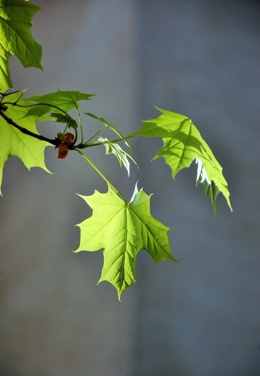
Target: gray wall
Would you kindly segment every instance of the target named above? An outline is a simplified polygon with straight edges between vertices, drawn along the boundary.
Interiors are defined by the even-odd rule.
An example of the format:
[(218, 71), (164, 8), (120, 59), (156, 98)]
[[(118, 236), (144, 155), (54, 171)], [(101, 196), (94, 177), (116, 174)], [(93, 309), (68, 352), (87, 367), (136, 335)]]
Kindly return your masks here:
[[(259, 197), (259, 150), (259, 4), (255, 1), (238, 1), (174, 0), (146, 1), (117, 0), (79, 1), (45, 1), (43, 10), (34, 17), (33, 34), (43, 46), (43, 63), (45, 74), (33, 69), (24, 71), (14, 57), (11, 66), (15, 88), (29, 87), (28, 95), (54, 91), (58, 88), (99, 94), (84, 109), (105, 117), (127, 134), (140, 127), (140, 120), (158, 116), (152, 104), (190, 116), (210, 145), (222, 165), (232, 193), (231, 200), (235, 211), (231, 214), (222, 198), (218, 198), (218, 209), (215, 217), (201, 187), (195, 188), (196, 168), (181, 172), (173, 182), (170, 177), (171, 172), (162, 159), (149, 163), (161, 144), (158, 140), (139, 139), (133, 142), (133, 150), (140, 167), (127, 179), (125, 171), (119, 169), (112, 157), (104, 158), (104, 150), (90, 151), (90, 157), (130, 199), (137, 178), (147, 193), (152, 193), (152, 211), (154, 216), (171, 227), (170, 238), (174, 255), (181, 263), (164, 262), (156, 266), (145, 252), (141, 252), (137, 260), (137, 283), (122, 295), (122, 303), (118, 303), (115, 289), (105, 282), (96, 287), (102, 263), (102, 252), (73, 254), (78, 245), (79, 231), (75, 225), (91, 214), (87, 206), (75, 193), (92, 194), (95, 188), (105, 192), (106, 186), (89, 166), (71, 153), (65, 161), (57, 160), (53, 148), (46, 150), (47, 165), (54, 175), (35, 169), (29, 173), (16, 158), (11, 158), (5, 167), (0, 221), (1, 279), (0, 376), (83, 376), (87, 375), (154, 376), (254, 376), (259, 374)], [(53, 124), (44, 124), (39, 127), (46, 135), (54, 135)], [(93, 131), (95, 123), (87, 124)]]

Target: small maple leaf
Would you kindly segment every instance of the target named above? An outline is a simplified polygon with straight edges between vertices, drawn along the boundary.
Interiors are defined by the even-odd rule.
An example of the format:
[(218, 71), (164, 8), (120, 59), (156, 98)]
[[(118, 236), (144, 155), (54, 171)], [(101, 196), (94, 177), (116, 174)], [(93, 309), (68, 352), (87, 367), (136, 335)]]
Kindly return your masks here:
[(126, 169), (128, 174), (128, 178), (130, 175), (130, 163), (128, 159), (129, 158), (130, 159), (137, 165), (135, 161), (132, 156), (120, 147), (117, 143), (111, 142), (106, 138), (99, 137), (98, 140), (99, 141), (103, 142), (106, 150), (106, 154), (114, 154), (116, 157), (120, 165), (120, 167), (124, 166)]

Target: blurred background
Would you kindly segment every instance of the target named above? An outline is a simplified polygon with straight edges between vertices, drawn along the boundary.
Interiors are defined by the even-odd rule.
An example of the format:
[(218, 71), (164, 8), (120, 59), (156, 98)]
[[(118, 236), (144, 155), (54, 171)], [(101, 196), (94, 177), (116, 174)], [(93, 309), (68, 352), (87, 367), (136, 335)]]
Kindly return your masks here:
[[(28, 88), (28, 95), (40, 95), (58, 89), (97, 93), (93, 100), (82, 105), (82, 109), (104, 117), (127, 135), (141, 127), (141, 120), (159, 116), (153, 105), (187, 115), (192, 119), (224, 168), (224, 174), (229, 184), (234, 213), (230, 212), (222, 196), (217, 199), (217, 215), (213, 214), (210, 202), (204, 195), (202, 186), (195, 188), (196, 167), (180, 172), (175, 181), (171, 179), (171, 171), (162, 158), (150, 162), (161, 145), (160, 140), (137, 139), (132, 142), (134, 156), (139, 164), (139, 170), (133, 164), (130, 179), (112, 156), (105, 157), (105, 149), (90, 150), (89, 155), (114, 184), (130, 199), (137, 179), (147, 194), (153, 193), (151, 207), (153, 216), (172, 228), (169, 235), (173, 253), (180, 263), (167, 261), (156, 265), (146, 252), (140, 251), (137, 260), (137, 283), (122, 295), (122, 303), (118, 302), (116, 290), (108, 283), (96, 284), (100, 276), (103, 259), (102, 252), (72, 254), (79, 244), (79, 230), (75, 225), (91, 215), (90, 208), (75, 194), (92, 195), (95, 189), (106, 193), (106, 185), (90, 166), (71, 152), (66, 160), (58, 160), (54, 148), (46, 149), (46, 163), (53, 176), (35, 168), (29, 173), (17, 158), (11, 158), (4, 168), (3, 196), (0, 200), (1, 291), (0, 296), (0, 376), (109, 376), (258, 376), (260, 371), (259, 226), (259, 93), (260, 64), (259, 35), (260, 4), (256, 1), (157, 0), (35, 1), (44, 8), (34, 16), (33, 35), (43, 47), (43, 65), (45, 73), (32, 68), (25, 70), (14, 56), (11, 60), (11, 70), (14, 89)], [(39, 130), (48, 136), (54, 136), (58, 129), (56, 124), (48, 123), (39, 125)], [(87, 130), (92, 134), (99, 124), (85, 118)]]

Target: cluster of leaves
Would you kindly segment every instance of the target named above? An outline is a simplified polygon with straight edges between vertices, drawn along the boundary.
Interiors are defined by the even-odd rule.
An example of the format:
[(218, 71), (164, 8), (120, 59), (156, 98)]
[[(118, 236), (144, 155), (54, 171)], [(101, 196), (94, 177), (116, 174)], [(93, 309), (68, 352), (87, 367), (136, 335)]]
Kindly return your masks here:
[[(222, 172), (222, 168), (196, 127), (188, 117), (166, 110), (157, 108), (161, 113), (157, 118), (144, 121), (142, 128), (124, 137), (118, 129), (103, 118), (90, 113), (83, 114), (98, 121), (101, 125), (97, 132), (87, 140), (84, 139), (82, 114), (80, 110), (80, 101), (88, 101), (93, 95), (74, 91), (58, 91), (43, 95), (24, 98), (24, 91), (10, 91), (12, 86), (8, 66), (9, 57), (15, 54), (25, 67), (33, 66), (41, 69), (41, 48), (33, 39), (30, 29), (33, 14), (40, 8), (25, 0), (1, 0), (0, 5), (0, 23), (1, 27), (0, 64), (1, 101), (0, 106), (0, 187), (1, 188), (3, 169), (8, 158), (13, 155), (21, 159), (27, 168), (38, 167), (48, 172), (44, 157), (44, 151), (47, 146), (58, 147), (58, 154), (65, 158), (69, 150), (78, 152), (100, 175), (107, 182), (108, 190), (105, 194), (97, 191), (91, 196), (81, 196), (93, 210), (92, 216), (78, 225), (80, 229), (80, 245), (75, 252), (104, 250), (104, 262), (100, 281), (109, 281), (117, 289), (119, 297), (136, 280), (135, 265), (138, 252), (143, 249), (149, 253), (156, 263), (168, 259), (173, 260), (167, 233), (169, 228), (153, 217), (150, 212), (150, 196), (136, 186), (129, 204), (124, 197), (90, 159), (86, 152), (89, 147), (103, 145), (106, 149), (106, 153), (115, 155), (120, 165), (125, 167), (130, 175), (130, 164), (129, 159), (136, 163), (130, 153), (131, 149), (128, 140), (134, 137), (158, 137), (162, 139), (163, 145), (153, 158), (164, 157), (165, 162), (171, 167), (173, 179), (178, 172), (196, 162), (198, 166), (196, 182), (201, 183), (215, 210), (218, 193), (222, 193), (231, 209), (228, 186)], [(51, 139), (39, 134), (36, 127), (37, 122), (47, 120), (64, 124), (64, 130)], [(109, 129), (115, 136), (110, 140), (99, 135), (105, 129)], [(76, 110), (77, 120), (72, 117), (71, 110)], [(118, 144), (121, 143), (129, 148), (128, 153)]]

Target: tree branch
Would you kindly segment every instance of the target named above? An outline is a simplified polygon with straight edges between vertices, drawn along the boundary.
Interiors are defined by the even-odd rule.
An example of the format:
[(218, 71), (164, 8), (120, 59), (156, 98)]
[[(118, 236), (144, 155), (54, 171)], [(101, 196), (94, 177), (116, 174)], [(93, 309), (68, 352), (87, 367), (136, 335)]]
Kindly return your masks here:
[(56, 146), (56, 147), (60, 144), (60, 140), (56, 139), (50, 139), (44, 136), (37, 134), (36, 134), (25, 128), (21, 126), (16, 123), (4, 113), (5, 109), (3, 106), (4, 105), (1, 105), (0, 110), (0, 116), (9, 124), (13, 126), (19, 130), (23, 133), (30, 136), (42, 141), (44, 141)]

